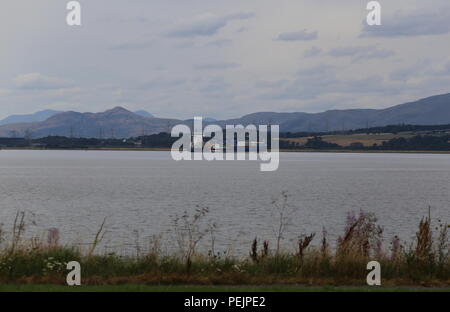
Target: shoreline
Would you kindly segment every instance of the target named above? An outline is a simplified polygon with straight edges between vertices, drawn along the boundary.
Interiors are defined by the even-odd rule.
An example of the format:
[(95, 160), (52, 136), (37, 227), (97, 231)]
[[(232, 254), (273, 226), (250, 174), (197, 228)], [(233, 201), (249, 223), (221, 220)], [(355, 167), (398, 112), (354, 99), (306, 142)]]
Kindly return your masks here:
[[(325, 150), (303, 149), (280, 149), (280, 152), (285, 153), (354, 153), (361, 154), (365, 153), (374, 154), (393, 154), (397, 153), (402, 154), (450, 154), (450, 151), (446, 150), (439, 151), (413, 150), (338, 150)], [(23, 150), (46, 151), (164, 151), (169, 152), (172, 150), (169, 148), (117, 148), (113, 147), (109, 148), (108, 147), (102, 148), (50, 148), (18, 147), (1, 147), (0, 151), (5, 150)]]

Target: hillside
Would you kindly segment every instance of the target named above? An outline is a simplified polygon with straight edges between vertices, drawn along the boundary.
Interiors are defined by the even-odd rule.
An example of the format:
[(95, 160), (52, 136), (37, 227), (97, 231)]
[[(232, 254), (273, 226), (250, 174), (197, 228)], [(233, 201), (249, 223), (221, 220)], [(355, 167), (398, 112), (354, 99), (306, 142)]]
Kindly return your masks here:
[(43, 110), (32, 114), (14, 115), (9, 116), (0, 121), (0, 125), (3, 125), (15, 123), (22, 123), (37, 122), (44, 121), (52, 116), (56, 114), (61, 113), (61, 111), (51, 110)]
[(332, 110), (315, 114), (301, 113), (286, 113), (264, 112), (250, 114), (238, 119), (233, 119), (222, 121), (221, 124), (231, 124), (238, 123), (247, 124), (251, 123), (270, 124), (268, 123), (280, 125), (280, 129), (285, 132), (320, 131), (324, 132), (346, 130), (395, 124), (412, 124), (429, 125), (446, 124), (450, 123), (450, 94), (445, 94), (427, 98), (414, 102), (407, 103), (380, 110), (374, 109), (366, 109)]
[[(450, 124), (450, 93), (431, 97), (412, 102), (399, 105), (384, 109), (362, 109), (334, 110), (318, 113), (304, 113), (300, 112), (288, 113), (262, 112), (246, 115), (241, 118), (217, 121), (210, 119), (204, 122), (218, 124), (223, 126), (228, 124), (279, 124), (281, 132), (320, 132), (335, 131), (400, 124), (425, 125)], [(0, 136), (6, 137), (11, 136), (24, 136), (26, 132), (34, 137), (40, 137), (52, 135), (83, 137), (107, 137), (124, 138), (169, 131), (175, 124), (190, 124), (192, 120), (184, 120), (156, 118), (150, 114), (140, 111), (134, 113), (121, 107), (116, 108), (99, 113), (93, 113), (65, 112), (56, 114), (43, 121), (14, 123), (0, 126)]]
[(172, 119), (150, 118), (144, 117), (120, 107), (118, 107), (99, 113), (82, 113), (70, 111), (57, 114), (41, 122), (12, 124), (0, 126), (0, 136), (11, 136), (13, 131), (19, 136), (23, 136), (26, 132), (31, 133), (32, 137), (42, 137), (52, 135), (75, 137), (107, 137), (124, 138), (167, 131), (172, 125), (179, 124), (180, 121)]

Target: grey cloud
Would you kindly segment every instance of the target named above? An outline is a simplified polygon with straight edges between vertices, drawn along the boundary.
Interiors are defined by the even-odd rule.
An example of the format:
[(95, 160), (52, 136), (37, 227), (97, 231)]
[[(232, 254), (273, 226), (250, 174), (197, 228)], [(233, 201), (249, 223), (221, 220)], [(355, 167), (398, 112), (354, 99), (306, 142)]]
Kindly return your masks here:
[(378, 75), (374, 75), (359, 79), (353, 79), (344, 81), (346, 82), (341, 82), (339, 88), (337, 89), (339, 92), (346, 93), (354, 94), (359, 93), (390, 93), (392, 90), (391, 86), (386, 85), (383, 77)]
[(297, 74), (297, 78), (286, 87), (264, 95), (264, 97), (277, 100), (307, 100), (314, 99), (327, 94), (346, 94), (350, 95), (355, 94), (392, 94), (398, 91), (398, 86), (391, 83), (388, 85), (382, 76), (374, 75), (357, 79), (340, 80), (336, 74), (337, 68), (324, 64), (314, 66), (300, 70)]
[[(420, 69), (419, 75), (420, 74), (436, 77), (435, 78), (446, 80), (446, 76), (450, 76), (450, 61), (443, 62), (439, 64), (437, 64), (433, 69), (433, 64), (431, 60), (427, 59), (427, 60), (417, 64), (423, 64), (423, 65)], [(405, 70), (407, 69), (406, 67)]]
[(144, 40), (140, 42), (139, 41), (131, 42), (127, 42), (116, 44), (111, 45), (110, 48), (112, 50), (135, 50), (146, 49), (152, 46), (154, 42), (150, 41)]
[(381, 49), (373, 49), (373, 50), (365, 54), (363, 54), (356, 60), (363, 59), (382, 59), (390, 57), (396, 55), (396, 53), (395, 52), (391, 50)]
[(228, 89), (231, 85), (230, 83), (226, 82), (224, 78), (222, 77), (214, 77), (207, 82), (207, 84), (199, 89), (200, 92), (205, 93), (211, 95), (217, 95), (221, 94)]
[(317, 65), (302, 69), (297, 72), (297, 77), (288, 86), (284, 87), (280, 90), (276, 90), (263, 96), (265, 97), (277, 100), (289, 100), (296, 99), (298, 100), (313, 99), (325, 93), (328, 93), (337, 88), (339, 83), (335, 73), (334, 67), (324, 64)]
[(125, 17), (116, 17), (109, 15), (105, 17), (98, 18), (98, 22), (108, 24), (125, 24), (136, 23), (141, 24), (150, 23), (154, 21), (150, 18), (151, 17), (141, 15), (137, 15)]
[[(447, 92), (450, 78), (449, 34), (450, 13), (444, 7), (450, 7), (448, 0), (416, 1), (392, 1), (382, 8), (382, 26), (369, 29), (380, 33), (367, 33), (361, 22), (366, 14), (365, 5), (354, 5), (357, 1), (341, 1), (342, 5), (336, 6), (329, 0), (320, 0), (334, 10), (336, 16), (347, 17), (346, 21), (333, 25), (331, 21), (325, 21), (326, 39), (319, 28), (304, 20), (305, 16), (320, 19), (326, 5), (311, 5), (305, 15), (286, 14), (282, 18), (269, 12), (279, 10), (280, 4), (273, 0), (262, 6), (252, 6), (245, 1), (172, 1), (159, 0), (153, 1), (137, 0), (131, 5), (119, 0), (104, 0), (90, 1), (88, 12), (83, 18), (83, 26), (75, 29), (62, 26), (61, 8), (50, 1), (9, 0), (3, 22), (11, 27), (0, 29), (0, 34), (5, 38), (12, 38), (1, 49), (0, 100), (8, 106), (2, 113), (25, 113), (56, 105), (64, 105), (65, 109), (101, 111), (123, 101), (161, 115), (185, 118), (192, 117), (192, 111), (201, 111), (200, 106), (212, 110), (218, 118), (255, 111), (267, 104), (277, 111), (312, 101), (329, 100), (332, 104), (337, 96), (349, 96), (351, 89), (358, 106), (381, 106), (403, 99), (402, 92), (417, 97)], [(301, 31), (306, 28), (308, 34), (318, 30), (318, 40), (304, 41), (274, 41), (280, 33)], [(417, 13), (398, 13), (399, 19), (388, 16), (395, 8), (417, 8)], [(298, 1), (285, 1), (282, 12), (298, 11)], [(328, 63), (337, 67), (323, 65), (304, 69), (295, 74), (298, 65), (307, 66), (317, 63)], [(430, 64), (421, 68), (414, 68), (417, 62), (428, 57)], [(341, 47), (348, 46), (371, 46), (379, 49), (362, 48), (346, 50)], [(445, 36), (412, 37), (418, 34), (434, 34), (449, 33)], [(396, 86), (399, 94), (391, 96), (382, 96)], [(112, 90), (96, 90), (100, 85), (115, 85)], [(301, 37), (286, 33), (281, 38), (293, 40)], [(223, 74), (227, 77), (210, 81), (211, 76)], [(228, 14), (248, 11), (255, 12), (255, 18), (250, 18), (253, 14)], [(368, 38), (353, 40), (363, 31)], [(195, 17), (195, 14), (208, 11), (214, 13)], [(39, 37), (39, 44), (34, 44), (30, 37)], [(329, 51), (340, 47), (332, 53), (345, 56), (330, 56)], [(386, 59), (393, 51), (398, 55)], [(40, 27), (35, 27), (34, 21), (39, 21)], [(30, 10), (22, 10), (25, 3)], [(429, 13), (432, 7), (438, 13)], [(196, 76), (204, 79), (195, 82)]]
[(164, 35), (167, 37), (182, 38), (188, 37), (207, 36), (211, 36), (215, 34), (222, 28), (226, 26), (230, 21), (236, 20), (249, 19), (255, 15), (252, 13), (240, 13), (222, 16), (218, 16), (213, 14), (208, 13), (195, 17), (189, 21), (180, 24), (170, 31)]
[(167, 70), (167, 67), (162, 65), (155, 65), (153, 69), (157, 71), (163, 71)]
[(353, 61), (365, 60), (372, 59), (381, 59), (390, 57), (395, 55), (394, 51), (384, 49), (380, 49), (374, 46), (352, 46), (350, 47), (346, 47), (336, 48), (329, 51), (328, 55), (335, 57), (353, 57)]
[(220, 70), (236, 68), (240, 67), (240, 65), (235, 63), (215, 63), (211, 64), (208, 64), (198, 65), (194, 67), (197, 70)]
[(409, 36), (432, 35), (441, 35), (450, 33), (450, 8), (445, 8), (432, 12), (423, 12), (423, 10), (409, 13), (399, 12), (382, 18), (382, 25), (376, 26), (369, 26), (364, 20), (363, 24), (364, 26), (360, 37), (398, 37)]
[(277, 88), (281, 87), (287, 84), (288, 82), (288, 80), (284, 79), (280, 80), (274, 81), (259, 81), (255, 83), (255, 86), (258, 88), (264, 89)]
[(340, 47), (342, 48), (337, 48), (330, 50), (329, 55), (337, 57), (354, 56), (361, 53), (366, 53), (370, 47)]
[(440, 76), (445, 76), (450, 75), (450, 61), (446, 63), (442, 68), (442, 69), (439, 70), (434, 72), (435, 75)]
[(209, 42), (204, 45), (207, 47), (224, 47), (229, 46), (232, 42), (232, 40), (226, 39), (219, 39), (221, 40), (216, 40)]
[(184, 84), (188, 81), (187, 80), (183, 78), (172, 78), (168, 79), (166, 78), (160, 77), (140, 84), (136, 87), (134, 89), (140, 90), (157, 89), (165, 89), (179, 86)]
[(26, 90), (47, 90), (67, 88), (72, 86), (72, 84), (60, 78), (47, 76), (39, 73), (27, 73), (29, 74), (24, 74), (17, 76), (14, 80), (14, 84), (17, 89)]
[(297, 73), (298, 76), (304, 76), (308, 77), (309, 76), (334, 75), (333, 69), (336, 68), (332, 66), (325, 64), (318, 64), (320, 65), (315, 65), (310, 67), (304, 68), (299, 70)]
[(189, 39), (175, 44), (174, 43), (174, 48), (179, 49), (184, 49), (195, 48), (196, 46), (196, 44), (194, 40)]
[(322, 53), (322, 49), (318, 47), (314, 46), (304, 52), (304, 57), (312, 57), (320, 55)]
[(295, 32), (287, 32), (279, 34), (276, 40), (281, 41), (305, 41), (314, 40), (318, 38), (318, 33), (317, 31), (309, 32), (306, 30), (301, 30), (303, 31)]
[(412, 65), (401, 68), (394, 71), (390, 73), (390, 79), (393, 81), (401, 81), (406, 82), (412, 79), (424, 78), (429, 79), (435, 79), (431, 77), (434, 77), (440, 79), (445, 79), (446, 76), (450, 76), (450, 61), (446, 63), (436, 64), (434, 65), (432, 59), (424, 59)]
[(390, 79), (394, 81), (406, 81), (410, 79), (411, 78), (417, 78), (417, 76), (423, 73), (431, 65), (429, 61), (421, 61), (414, 64), (411, 66), (406, 67), (398, 69), (390, 73)]

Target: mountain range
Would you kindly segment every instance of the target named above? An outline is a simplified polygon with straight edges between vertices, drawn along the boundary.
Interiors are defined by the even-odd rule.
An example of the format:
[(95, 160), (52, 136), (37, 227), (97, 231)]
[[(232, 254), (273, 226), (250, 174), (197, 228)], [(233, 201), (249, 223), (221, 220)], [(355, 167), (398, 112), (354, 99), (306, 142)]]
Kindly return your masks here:
[[(246, 115), (240, 118), (224, 120), (205, 119), (205, 124), (212, 123), (223, 126), (237, 124), (247, 125), (278, 124), (283, 132), (297, 132), (308, 131), (321, 132), (401, 124), (424, 125), (450, 124), (450, 94), (443, 94), (434, 96), (384, 109), (357, 109), (333, 110), (317, 113), (308, 113), (298, 112), (288, 113), (262, 112)], [(11, 116), (0, 122), (0, 136), (4, 137), (13, 136), (23, 136), (26, 132), (34, 137), (42, 137), (50, 135), (85, 137), (105, 137), (126, 138), (169, 131), (174, 125), (181, 124), (191, 125), (192, 120), (184, 120), (165, 118), (158, 118), (144, 111), (133, 112), (121, 107), (118, 107), (99, 113), (91, 113), (44, 111), (31, 115)], [(51, 116), (46, 118), (46, 114)]]
[[(43, 110), (32, 114), (12, 115), (0, 120), (0, 125), (3, 125), (17, 123), (22, 123), (37, 122), (44, 121), (49, 118), (55, 115), (63, 112), (64, 111), (52, 110)], [(134, 112), (134, 113), (147, 118), (153, 118), (154, 116), (150, 113), (144, 110), (139, 110)]]
[(44, 121), (52, 116), (62, 112), (63, 111), (49, 110), (44, 110), (32, 114), (14, 115), (9, 116), (2, 120), (0, 120), (0, 125), (4, 125), (9, 124), (18, 123), (37, 122)]

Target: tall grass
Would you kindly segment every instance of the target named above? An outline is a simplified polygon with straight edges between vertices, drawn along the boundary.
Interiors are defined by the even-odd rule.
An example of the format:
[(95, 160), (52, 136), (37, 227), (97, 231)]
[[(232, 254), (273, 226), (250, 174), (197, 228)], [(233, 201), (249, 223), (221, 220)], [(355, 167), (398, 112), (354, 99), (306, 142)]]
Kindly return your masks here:
[(288, 251), (280, 249), (278, 239), (272, 249), (268, 241), (259, 241), (256, 237), (249, 248), (249, 257), (240, 258), (214, 252), (203, 254), (197, 251), (197, 246), (202, 239), (213, 233), (211, 226), (203, 226), (201, 220), (208, 212), (206, 208), (198, 208), (193, 217), (187, 214), (175, 219), (174, 225), (177, 243), (181, 252), (171, 255), (164, 255), (161, 251), (161, 237), (155, 237), (147, 253), (138, 253), (134, 256), (121, 256), (114, 254), (97, 254), (93, 252), (103, 235), (104, 221), (97, 233), (90, 249), (86, 253), (77, 247), (61, 246), (59, 242), (59, 232), (56, 228), (49, 231), (47, 240), (37, 239), (24, 239), (25, 226), (23, 213), (17, 213), (10, 238), (6, 239), (5, 232), (0, 228), (0, 283), (65, 283), (67, 261), (80, 261), (82, 269), (82, 279), (84, 284), (111, 284), (134, 283), (157, 284), (200, 284), (209, 285), (268, 284), (361, 285), (365, 284), (367, 272), (365, 267), (370, 260), (381, 262), (382, 272), (383, 285), (450, 285), (449, 238), (448, 225), (440, 221), (433, 227), (430, 216), (420, 220), (415, 238), (412, 242), (402, 242), (396, 235), (387, 247), (383, 246), (383, 230), (374, 214), (363, 212), (348, 214), (345, 227), (337, 241), (336, 248), (331, 249), (326, 229), (315, 245), (316, 233), (301, 236), (298, 241), (296, 250)]

